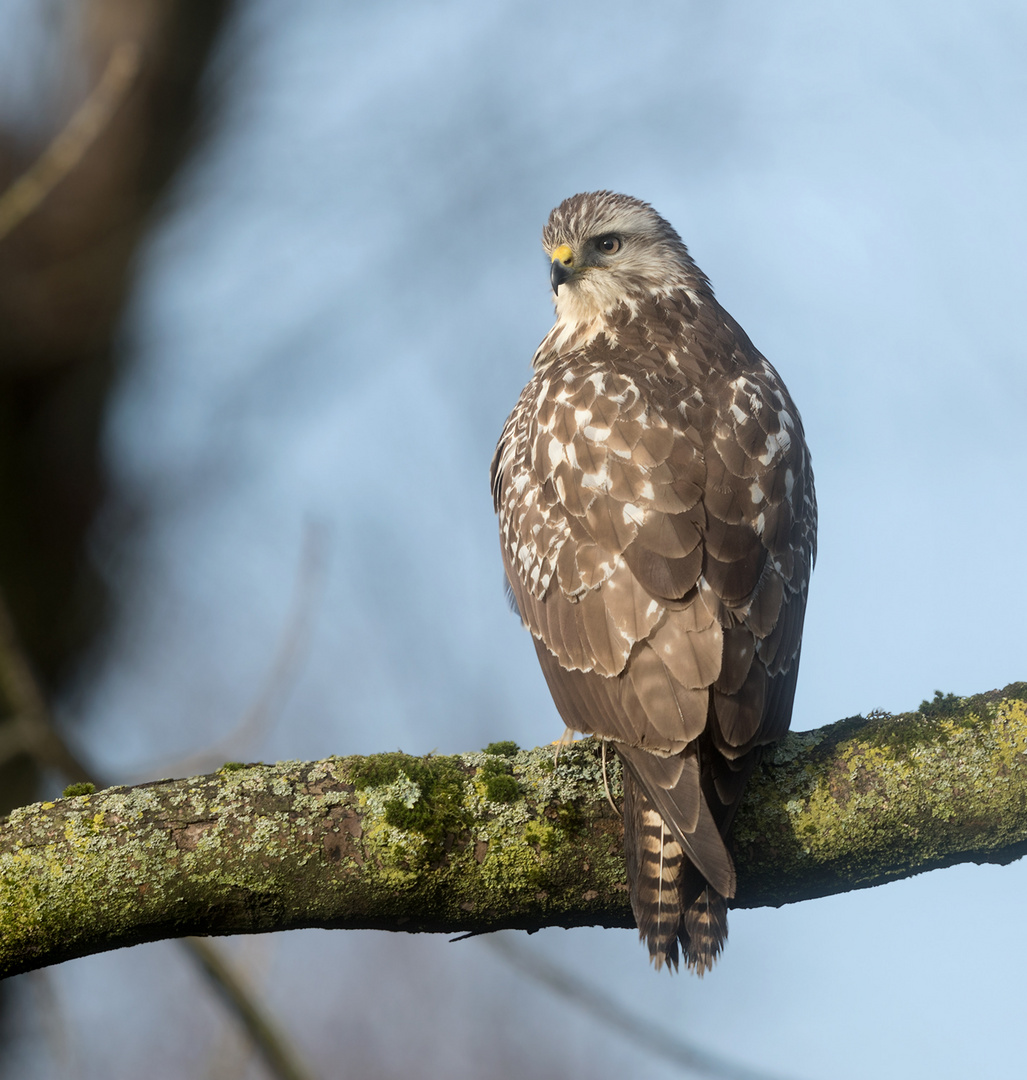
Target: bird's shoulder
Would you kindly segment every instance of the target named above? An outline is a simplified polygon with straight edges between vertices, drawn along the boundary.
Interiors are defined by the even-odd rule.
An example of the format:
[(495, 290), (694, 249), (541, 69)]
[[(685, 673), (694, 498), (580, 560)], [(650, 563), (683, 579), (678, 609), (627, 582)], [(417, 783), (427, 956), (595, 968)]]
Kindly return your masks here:
[(497, 512), (504, 513), (502, 492), (514, 483), (517, 498), (533, 487), (543, 488), (535, 497), (580, 518), (600, 495), (629, 506), (645, 505), (658, 512), (676, 488), (677, 503), (692, 504), (698, 492), (712, 485), (723, 495), (729, 489), (749, 485), (753, 496), (728, 512), (758, 521), (762, 476), (791, 466), (793, 475), (807, 471), (801, 421), (779, 377), (734, 321), (711, 299), (698, 306), (685, 297), (614, 311), (600, 328), (587, 328), (576, 335), (557, 324), (536, 352), (535, 371), (506, 423), (492, 463), (491, 477)]

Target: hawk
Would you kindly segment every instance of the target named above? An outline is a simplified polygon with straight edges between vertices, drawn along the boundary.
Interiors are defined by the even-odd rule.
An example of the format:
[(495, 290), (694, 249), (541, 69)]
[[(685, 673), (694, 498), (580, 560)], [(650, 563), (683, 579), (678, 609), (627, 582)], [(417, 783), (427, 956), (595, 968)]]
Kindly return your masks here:
[(505, 424), (490, 469), (508, 588), (533, 641), (553, 699), (568, 729), (608, 739), (623, 762), (625, 850), (632, 910), (654, 965), (677, 969), (679, 955), (699, 975), (711, 968), (727, 937), (726, 902), (736, 891), (735, 869), (725, 841), (747, 781), (765, 744), (782, 737), (790, 724), (808, 583), (815, 556), (816, 506), (811, 465), (799, 414), (778, 374), (724, 309), (672, 226), (643, 201), (606, 191), (574, 195), (554, 209), (543, 232), (557, 319), (533, 357), (534, 373)]

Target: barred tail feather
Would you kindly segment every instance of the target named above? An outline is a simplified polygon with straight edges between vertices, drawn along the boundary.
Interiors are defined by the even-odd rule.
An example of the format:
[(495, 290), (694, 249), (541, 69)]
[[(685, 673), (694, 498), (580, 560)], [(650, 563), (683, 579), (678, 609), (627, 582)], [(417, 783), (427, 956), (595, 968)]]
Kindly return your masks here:
[(711, 887), (706, 886), (695, 901), (685, 909), (682, 915), (683, 933), (681, 937), (685, 961), (689, 969), (700, 976), (712, 968), (723, 947), (727, 937), (727, 900)]
[(696, 897), (694, 884), (689, 888), (689, 879), (697, 876), (679, 841), (632, 776), (625, 774), (625, 848), (631, 904), (641, 939), (646, 943), (654, 966), (659, 970), (666, 964), (670, 970), (678, 970), (679, 948), (687, 966), (700, 975), (711, 968), (727, 937), (726, 899), (707, 884), (691, 903), (683, 899), (683, 888), (689, 897)]
[(652, 961), (658, 970), (666, 963), (674, 970), (678, 965), (678, 940), (682, 914), (679, 880), (684, 856), (681, 847), (656, 811), (647, 808), (643, 813), (643, 829), (640, 842), (641, 855), (639, 873), (631, 885), (631, 900), (641, 938), (648, 946)]

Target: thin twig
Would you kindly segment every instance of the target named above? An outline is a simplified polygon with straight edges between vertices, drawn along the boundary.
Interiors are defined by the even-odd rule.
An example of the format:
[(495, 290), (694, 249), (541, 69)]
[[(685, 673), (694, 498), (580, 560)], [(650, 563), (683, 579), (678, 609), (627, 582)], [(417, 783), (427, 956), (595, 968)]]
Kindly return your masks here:
[(59, 183), (73, 170), (106, 127), (139, 70), (140, 50), (136, 42), (123, 42), (115, 46), (99, 82), (39, 158), (0, 195), (0, 240), (4, 239), (13, 229), (30, 215)]
[[(216, 1045), (212, 1047), (206, 1056), (204, 1067), (204, 1080), (243, 1080), (252, 1075), (253, 1044), (245, 1032), (236, 1027), (223, 1027)], [(239, 948), (231, 952), (237, 970), (244, 975), (248, 984), (259, 990), (266, 982), (271, 956), (279, 939), (270, 935), (251, 935), (238, 939)]]
[(273, 661), (262, 686), (237, 725), (217, 742), (196, 753), (170, 762), (166, 760), (132, 770), (137, 781), (141, 782), (156, 775), (169, 776), (186, 776), (212, 771), (229, 759), (241, 757), (246, 746), (256, 743), (268, 732), (284, 700), (295, 681), (300, 662), (304, 655), (328, 563), (328, 529), (323, 522), (308, 521), (305, 529), (291, 610)]
[(488, 945), (514, 967), (589, 1014), (606, 1028), (615, 1030), (642, 1049), (693, 1073), (721, 1080), (781, 1080), (769, 1074), (755, 1071), (710, 1053), (673, 1034), (634, 1011), (620, 1001), (575, 976), (565, 969), (535, 952), (516, 945), (504, 934), (496, 934), (484, 939)]
[(6, 722), (0, 723), (0, 768), (4, 767), (8, 762), (26, 753), (24, 736), (21, 723), (9, 718)]
[(17, 737), (18, 749), (32, 755), (40, 764), (57, 769), (73, 782), (87, 781), (95, 782), (92, 772), (64, 742), (52, 721), (45, 696), (19, 640), (5, 597), (0, 590), (0, 693), (6, 702), (10, 715), (7, 722), (10, 726), (2, 748), (9, 758), (17, 752), (11, 734)]
[(61, 1001), (56, 989), (53, 974), (45, 969), (28, 974), (31, 988), (37, 997), (36, 1010), (45, 1043), (49, 1050), (49, 1055), (58, 1075), (67, 1080), (74, 1080), (81, 1075), (78, 1059), (74, 1052), (74, 1045)]
[(182, 940), (184, 945), (222, 995), (230, 1009), (241, 1021), (273, 1074), (283, 1080), (313, 1080), (313, 1075), (299, 1061), (293, 1049), (287, 1045), (280, 1033), (270, 1021), (270, 1014), (259, 1007), (232, 967), (226, 963), (223, 952), (202, 938), (191, 937)]

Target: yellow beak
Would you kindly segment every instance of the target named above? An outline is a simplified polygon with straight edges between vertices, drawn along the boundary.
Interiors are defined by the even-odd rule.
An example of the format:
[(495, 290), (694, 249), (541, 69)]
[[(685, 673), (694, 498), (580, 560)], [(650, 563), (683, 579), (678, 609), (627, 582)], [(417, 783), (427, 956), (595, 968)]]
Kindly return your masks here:
[(553, 251), (550, 277), (554, 294), (558, 294), (559, 287), (570, 279), (573, 273), (573, 251), (568, 245), (564, 244), (559, 246)]

